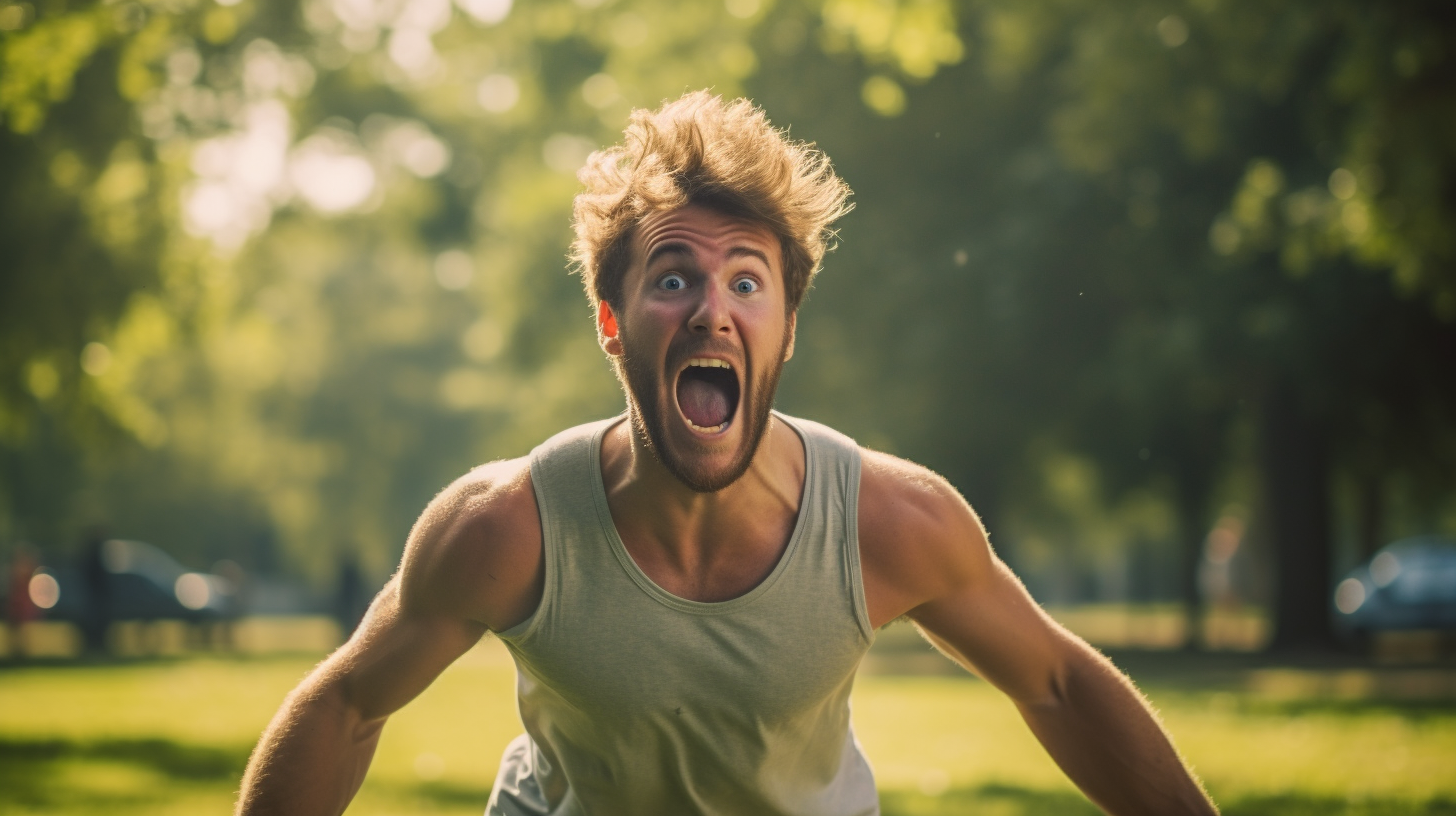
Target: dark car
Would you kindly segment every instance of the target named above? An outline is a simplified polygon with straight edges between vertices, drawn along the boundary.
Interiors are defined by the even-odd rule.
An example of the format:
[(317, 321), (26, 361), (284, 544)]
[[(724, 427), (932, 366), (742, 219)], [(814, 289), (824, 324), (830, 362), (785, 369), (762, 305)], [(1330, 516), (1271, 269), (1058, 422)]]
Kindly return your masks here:
[(1337, 622), (1348, 631), (1360, 633), (1394, 630), (1456, 630), (1456, 541), (1438, 536), (1422, 536), (1398, 541), (1380, 550), (1369, 561), (1354, 569), (1337, 585), (1333, 599)]
[(43, 612), (46, 618), (86, 625), (101, 621), (178, 619), (194, 623), (217, 620), (225, 615), (232, 591), (230, 583), (220, 576), (190, 571), (155, 546), (139, 541), (114, 539), (101, 542), (96, 550), (89, 553), (78, 568), (43, 570), (54, 579), (56, 592), (52, 605)]

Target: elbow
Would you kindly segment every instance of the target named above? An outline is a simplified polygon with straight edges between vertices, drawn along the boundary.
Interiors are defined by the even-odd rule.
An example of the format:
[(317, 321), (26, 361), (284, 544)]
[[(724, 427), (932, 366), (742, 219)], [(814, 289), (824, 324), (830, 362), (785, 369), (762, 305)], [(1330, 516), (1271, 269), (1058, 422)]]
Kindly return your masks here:
[(1065, 709), (1072, 704), (1072, 680), (1067, 669), (1058, 668), (1049, 671), (1035, 690), (1020, 701), (1022, 707), (1042, 712), (1052, 712)]
[(309, 710), (319, 712), (342, 727), (342, 731), (353, 742), (367, 743), (377, 739), (390, 713), (370, 705), (365, 696), (357, 693), (355, 685), (346, 674), (330, 671), (325, 667), (293, 692), (290, 708), (300, 712)]
[(364, 745), (371, 746), (377, 743), (387, 719), (387, 715), (381, 715), (376, 717), (355, 719), (352, 724), (353, 726), (350, 732), (350, 739), (357, 745)]
[(337, 696), (337, 705), (341, 708), (351, 736), (357, 742), (370, 742), (377, 739), (390, 713), (363, 695), (353, 693), (352, 683), (342, 681), (337, 684), (334, 692)]
[(1096, 677), (1106, 672), (1100, 656), (1088, 649), (1068, 648), (1047, 663), (1035, 686), (1021, 702), (1023, 706), (1043, 711), (1055, 711), (1068, 709), (1076, 705), (1078, 700), (1085, 696), (1085, 686), (1096, 683)]
[(1076, 669), (1074, 665), (1063, 663), (1050, 672), (1047, 682), (1046, 696), (1048, 704), (1058, 706), (1066, 706), (1071, 704), (1073, 696)]
[(1071, 682), (1065, 673), (1057, 669), (1049, 669), (1034, 681), (1018, 689), (1002, 688), (1025, 716), (1051, 714), (1068, 708), (1071, 703)]

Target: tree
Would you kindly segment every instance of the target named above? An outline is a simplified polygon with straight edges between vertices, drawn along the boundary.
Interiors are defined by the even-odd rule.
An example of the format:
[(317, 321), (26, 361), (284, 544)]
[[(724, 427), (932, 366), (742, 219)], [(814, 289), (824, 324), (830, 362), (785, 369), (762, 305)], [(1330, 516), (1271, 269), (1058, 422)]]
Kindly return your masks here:
[(1343, 523), (1330, 484), (1359, 484), (1370, 542), (1406, 494), (1438, 503), (1453, 481), (1453, 316), (1451, 14), (1442, 4), (1221, 0), (1172, 4), (903, 0), (533, 3), (482, 0), (296, 4), (48, 5), (36, 19), (0, 8), (0, 105), (6, 266), (0, 332), (4, 529), (54, 541), (105, 517), (202, 557), (276, 541), (290, 567), (322, 576), (338, 554), (356, 550), (366, 571), (383, 572), (429, 492), (481, 458), (518, 453), (563, 424), (617, 409), (616, 386), (596, 352), (578, 284), (562, 266), (574, 169), (588, 150), (615, 139), (627, 111), (698, 86), (751, 94), (797, 137), (819, 141), (857, 192), (858, 206), (807, 305), (783, 403), (942, 470), (972, 499), (1010, 560), (1032, 577), (1044, 565), (1105, 562), (1132, 538), (1171, 543), (1181, 555), (1180, 591), (1197, 619), (1196, 569), (1217, 496), (1235, 471), (1283, 558), (1276, 611), (1279, 644), (1323, 642), (1333, 532)]
[[(1212, 508), (1208, 504), (1237, 426), (1256, 425), (1262, 512), (1279, 555), (1275, 642), (1290, 647), (1327, 643), (1334, 473), (1358, 468), (1361, 480), (1416, 470), (1423, 485), (1450, 485), (1452, 305), (1450, 236), (1431, 225), (1450, 221), (1451, 158), (1450, 11), (1438, 4), (1205, 3), (1188, 6), (986, 2), (965, 4), (960, 27), (972, 60), (908, 91), (904, 123), (882, 129), (905, 140), (898, 152), (874, 137), (835, 150), (850, 181), (885, 178), (879, 187), (860, 182), (860, 215), (900, 187), (908, 198), (874, 210), (873, 222), (891, 238), (854, 262), (867, 295), (858, 313), (884, 316), (878, 330), (840, 335), (872, 369), (866, 380), (896, 382), (884, 392), (909, 405), (860, 411), (928, 429), (923, 449), (993, 512), (1033, 437), (1051, 435), (1095, 458), (1113, 490), (1163, 482), (1181, 517), (1184, 592), (1197, 610), (1193, 571)], [(932, 132), (954, 140), (944, 148), (925, 137)]]

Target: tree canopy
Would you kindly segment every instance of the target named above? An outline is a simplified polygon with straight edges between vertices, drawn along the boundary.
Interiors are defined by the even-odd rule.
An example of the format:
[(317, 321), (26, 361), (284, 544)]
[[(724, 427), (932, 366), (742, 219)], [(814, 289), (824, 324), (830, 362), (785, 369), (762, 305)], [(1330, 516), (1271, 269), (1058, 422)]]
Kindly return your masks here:
[(1147, 545), (1170, 565), (1162, 582), (1196, 608), (1205, 537), (1221, 516), (1240, 515), (1269, 556), (1278, 643), (1294, 646), (1326, 639), (1328, 592), (1335, 568), (1398, 532), (1456, 528), (1456, 274), (1452, 233), (1456, 204), (1455, 12), (1440, 2), (937, 0), (582, 0), (514, 5), (508, 0), (165, 0), (98, 2), (0, 4), (0, 362), (0, 539), (67, 547), (91, 524), (155, 540), (199, 563), (223, 557), (320, 576), (345, 552), (382, 576), (427, 497), (463, 470), (490, 457), (521, 454), (563, 425), (620, 410), (621, 396), (595, 345), (582, 291), (564, 264), (575, 170), (590, 151), (616, 140), (628, 111), (700, 87), (752, 97), (796, 138), (818, 142), (856, 192), (856, 207), (801, 314), (800, 351), (786, 374), (780, 404), (945, 472), (987, 519), (995, 543), (1041, 594), (1055, 594), (1059, 575), (1092, 574)]

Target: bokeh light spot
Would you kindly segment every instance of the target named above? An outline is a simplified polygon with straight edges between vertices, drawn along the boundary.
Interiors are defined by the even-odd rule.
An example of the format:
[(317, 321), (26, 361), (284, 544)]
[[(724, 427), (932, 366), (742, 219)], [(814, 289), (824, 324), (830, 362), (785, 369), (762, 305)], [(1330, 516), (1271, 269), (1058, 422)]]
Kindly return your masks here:
[(38, 572), (32, 575), (28, 584), (28, 592), (31, 602), (37, 607), (44, 609), (51, 609), (57, 604), (60, 598), (60, 587), (55, 577), (43, 572)]
[(199, 610), (207, 606), (211, 597), (211, 590), (205, 577), (197, 573), (185, 573), (176, 579), (174, 586), (174, 592), (178, 602), (188, 609)]
[(495, 25), (501, 22), (508, 16), (512, 6), (512, 0), (456, 0), (457, 4), (471, 17), (477, 22), (486, 25)]
[(740, 19), (747, 19), (752, 17), (757, 14), (761, 7), (761, 0), (725, 0), (725, 7), (729, 14)]
[(906, 98), (902, 87), (896, 81), (884, 76), (872, 76), (862, 86), (862, 99), (868, 108), (883, 117), (894, 117), (902, 114), (906, 106)]
[(413, 174), (422, 178), (430, 178), (439, 174), (448, 166), (451, 156), (449, 148), (440, 140), (430, 135), (426, 134), (420, 137), (412, 139), (403, 146), (401, 158), (403, 165)]
[(1383, 588), (1389, 586), (1400, 574), (1402, 569), (1398, 559), (1391, 552), (1382, 552), (1372, 559), (1369, 570), (1373, 581), (1377, 587)]
[(28, 8), (25, 4), (15, 3), (0, 7), (0, 31), (14, 31), (24, 28), (29, 18)]
[(439, 61), (431, 37), (427, 31), (417, 28), (402, 28), (394, 31), (388, 41), (388, 52), (392, 61), (412, 77), (417, 78), (425, 78), (434, 73), (439, 67)]
[(505, 343), (505, 336), (500, 326), (494, 321), (487, 318), (481, 318), (473, 323), (462, 336), (461, 341), (462, 348), (471, 359), (477, 362), (487, 362), (500, 353)]
[(446, 290), (457, 291), (466, 289), (474, 278), (474, 263), (467, 253), (458, 249), (452, 249), (438, 254), (434, 264), (434, 273), (437, 283)]
[(1189, 28), (1187, 22), (1181, 17), (1177, 15), (1168, 15), (1158, 22), (1156, 28), (1159, 39), (1167, 48), (1176, 48), (1186, 43), (1189, 35)]
[(1335, 595), (1335, 603), (1338, 610), (1344, 614), (1352, 614), (1360, 608), (1366, 599), (1366, 591), (1362, 582), (1354, 578), (1347, 578), (1338, 585)]
[(112, 362), (112, 354), (109, 348), (102, 343), (93, 341), (87, 344), (82, 350), (80, 360), (82, 369), (88, 374), (94, 376), (100, 376), (108, 370)]
[(33, 360), (27, 365), (25, 373), (25, 380), (28, 390), (38, 399), (42, 401), (48, 400), (56, 394), (59, 389), (60, 381), (59, 373), (51, 362), (44, 360)]
[(520, 97), (520, 86), (514, 78), (506, 74), (497, 73), (485, 76), (480, 82), (477, 88), (477, 101), (484, 110), (497, 114), (509, 111), (516, 105)]
[(296, 148), (290, 160), (289, 177), (301, 197), (313, 208), (326, 214), (340, 213), (357, 207), (366, 201), (375, 188), (375, 173), (371, 163), (338, 139), (322, 134), (308, 138)]
[(1238, 250), (1242, 242), (1242, 232), (1236, 223), (1226, 217), (1219, 217), (1211, 227), (1209, 238), (1211, 247), (1220, 255), (1231, 255)]
[(1354, 173), (1344, 167), (1333, 170), (1328, 181), (1328, 187), (1332, 195), (1342, 200), (1348, 200), (1354, 196), (1358, 188), (1358, 182)]
[(621, 97), (618, 84), (614, 78), (608, 74), (599, 73), (593, 75), (583, 82), (581, 92), (585, 101), (594, 108), (599, 109), (605, 108)]

